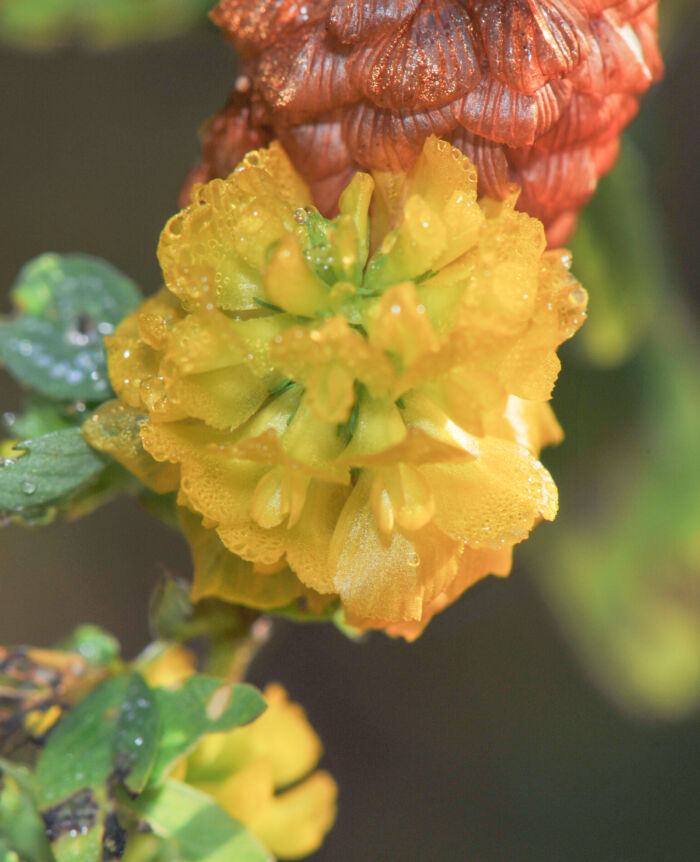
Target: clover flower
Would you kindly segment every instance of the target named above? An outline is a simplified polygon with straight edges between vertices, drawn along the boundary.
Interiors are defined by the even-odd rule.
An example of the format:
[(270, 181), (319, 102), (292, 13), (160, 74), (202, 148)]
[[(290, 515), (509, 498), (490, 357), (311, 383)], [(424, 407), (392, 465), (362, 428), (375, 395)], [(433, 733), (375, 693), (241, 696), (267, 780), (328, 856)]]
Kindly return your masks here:
[[(317, 850), (335, 820), (337, 787), (332, 775), (317, 768), (323, 752), (321, 740), (310, 724), (302, 707), (291, 701), (282, 685), (270, 683), (263, 692), (268, 708), (252, 723), (227, 732), (206, 734), (195, 748), (175, 763), (169, 777), (182, 781), (213, 797), (221, 808), (255, 834), (276, 859), (286, 860), (303, 858)], [(195, 672), (194, 656), (181, 646), (169, 646), (158, 650), (142, 669), (151, 685), (177, 686)], [(160, 843), (146, 838), (139, 846), (138, 839), (131, 850), (135, 859), (149, 858), (145, 851), (152, 843), (155, 856)], [(127, 851), (126, 862), (133, 857)]]
[(591, 197), (599, 177), (611, 167), (617, 156), (620, 132), (636, 114), (639, 97), (663, 71), (657, 43), (657, 2), (648, 0), (342, 0), (222, 0), (211, 14), (239, 51), (241, 62), (231, 101), (204, 131), (203, 158), (192, 177), (199, 181), (228, 174), (247, 150), (277, 136), (312, 189), (314, 199), (323, 212), (334, 213), (340, 192), (355, 169), (406, 170), (413, 165), (430, 133), (450, 140), (471, 158), (479, 172), (480, 193), (499, 199), (506, 198), (512, 181), (523, 189), (518, 207), (543, 221), (551, 246), (560, 245), (573, 230), (578, 209)]
[(410, 173), (357, 173), (340, 197), (338, 217), (327, 220), (313, 207), (309, 191), (278, 144), (249, 154), (229, 178), (194, 188), (191, 205), (167, 223), (158, 250), (167, 288), (148, 300), (107, 339), (111, 383), (121, 400), (104, 405), (84, 427), (89, 442), (115, 456), (158, 491), (176, 489), (195, 563), (194, 598), (212, 595), (265, 609), (294, 605), (317, 612), (339, 600), (349, 622), (415, 638), (433, 615), (486, 573), (508, 574), (513, 545), (524, 540), (538, 520), (555, 518), (557, 489), (537, 457), (541, 447), (562, 437), (547, 402), (560, 366), (555, 350), (585, 319), (586, 294), (568, 271), (567, 253), (546, 251), (542, 224), (514, 208), (517, 189), (503, 202), (477, 198), (477, 171), (459, 150), (431, 136)]
[(284, 687), (270, 683), (263, 692), (269, 707), (254, 723), (225, 734), (213, 734), (206, 737), (179, 767), (179, 778), (213, 796), (225, 811), (248, 827), (277, 858), (284, 860), (302, 858), (317, 850), (335, 820), (337, 788), (331, 774), (316, 768), (322, 753), (321, 741), (309, 723), (301, 706), (289, 700)]

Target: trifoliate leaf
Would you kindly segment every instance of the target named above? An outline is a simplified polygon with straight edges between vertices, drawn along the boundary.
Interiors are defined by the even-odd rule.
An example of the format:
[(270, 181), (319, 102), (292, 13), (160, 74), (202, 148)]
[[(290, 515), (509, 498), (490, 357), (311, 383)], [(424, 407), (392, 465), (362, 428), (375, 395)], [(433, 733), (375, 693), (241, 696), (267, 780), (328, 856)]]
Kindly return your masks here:
[(160, 788), (146, 791), (135, 800), (127, 803), (137, 816), (147, 823), (157, 836), (175, 841), (179, 852), (177, 858), (183, 862), (259, 862), (270, 862), (273, 858), (258, 840), (241, 824), (232, 818), (217, 805), (212, 798), (188, 785), (170, 779)]
[(11, 294), (18, 312), (14, 317), (0, 321), (0, 359), (17, 381), (54, 400), (92, 402), (107, 400), (110, 394), (103, 337), (112, 333), (119, 322), (139, 302), (139, 293), (132, 281), (105, 262), (89, 256), (45, 254), (29, 263), (21, 270)]
[(158, 743), (158, 709), (152, 692), (138, 673), (132, 673), (110, 679), (94, 690), (64, 716), (52, 734), (38, 762), (36, 774), (38, 803), (58, 862), (96, 862), (104, 858), (121, 858), (110, 854), (124, 842), (124, 834), (114, 815), (112, 797), (114, 787), (123, 783), (130, 791), (138, 791), (144, 786), (154, 762)]
[(158, 736), (158, 708), (151, 691), (138, 673), (130, 673), (110, 679), (95, 689), (63, 716), (39, 758), (36, 774), (39, 805), (42, 810), (60, 805), (80, 793), (91, 794), (96, 801), (106, 794), (107, 779), (123, 781), (133, 774), (140, 780), (153, 763)]
[(199, 674), (188, 678), (181, 688), (176, 690), (155, 689), (161, 718), (161, 739), (155, 764), (152, 771), (149, 784), (154, 785), (163, 779), (174, 762), (193, 748), (204, 734), (229, 730), (253, 721), (265, 710), (266, 704), (261, 694), (252, 686), (245, 684), (228, 684), (217, 678)]
[(41, 516), (46, 510), (63, 503), (96, 481), (106, 468), (106, 461), (86, 444), (79, 428), (75, 427), (50, 433), (36, 439), (23, 442), (15, 447), (27, 453), (17, 458), (3, 461), (0, 467), (0, 515), (32, 518)]

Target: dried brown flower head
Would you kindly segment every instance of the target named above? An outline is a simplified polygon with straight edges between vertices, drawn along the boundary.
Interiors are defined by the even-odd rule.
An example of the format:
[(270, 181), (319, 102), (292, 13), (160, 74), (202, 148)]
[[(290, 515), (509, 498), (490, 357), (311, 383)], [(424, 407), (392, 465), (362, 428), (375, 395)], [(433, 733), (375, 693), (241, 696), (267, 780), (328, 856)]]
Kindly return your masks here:
[(614, 164), (621, 131), (637, 111), (639, 97), (663, 71), (657, 44), (657, 2), (646, 0), (221, 0), (211, 16), (233, 42), (241, 57), (241, 68), (230, 104), (205, 128), (203, 158), (190, 180), (204, 180), (229, 173), (247, 150), (273, 137), (279, 138), (308, 182), (322, 211), (333, 212), (339, 193), (357, 168), (399, 171), (411, 167), (431, 133), (446, 138), (468, 155), (478, 169), (481, 193), (502, 199), (513, 181), (522, 188), (519, 207), (545, 222), (550, 244), (560, 244), (573, 229), (577, 211), (591, 197), (599, 177)]

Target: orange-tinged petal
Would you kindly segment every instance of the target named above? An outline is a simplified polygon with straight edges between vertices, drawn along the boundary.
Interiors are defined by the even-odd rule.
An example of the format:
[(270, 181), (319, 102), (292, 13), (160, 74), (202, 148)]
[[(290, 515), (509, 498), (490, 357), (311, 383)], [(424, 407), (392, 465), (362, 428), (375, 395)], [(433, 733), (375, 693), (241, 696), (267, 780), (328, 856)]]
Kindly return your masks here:
[(331, 544), (329, 564), (333, 574), (333, 584), (349, 612), (356, 617), (380, 617), (391, 620), (416, 620), (421, 618), (424, 606), (456, 576), (461, 546), (431, 524), (416, 532), (400, 532), (396, 529), (388, 537), (380, 529), (371, 506), (371, 476), (362, 475), (340, 514)]
[(475, 459), (467, 463), (458, 462), (445, 464), (425, 465), (422, 469), (433, 489), (437, 502), (434, 523), (451, 536), (473, 547), (502, 547), (506, 543), (511, 545), (524, 539), (540, 517), (553, 521), (557, 510), (557, 489), (547, 471), (527, 450), (517, 444), (491, 437), (480, 438), (473, 438), (469, 444)]
[(425, 606), (421, 619), (416, 621), (389, 621), (380, 619), (368, 620), (355, 620), (349, 616), (348, 623), (357, 625), (361, 630), (380, 629), (392, 637), (402, 637), (409, 642), (417, 639), (434, 616), (459, 598), (465, 590), (482, 578), (490, 574), (504, 576), (509, 574), (512, 561), (512, 550), (494, 550), (486, 548), (475, 549), (467, 547), (460, 559), (458, 574), (448, 587)]

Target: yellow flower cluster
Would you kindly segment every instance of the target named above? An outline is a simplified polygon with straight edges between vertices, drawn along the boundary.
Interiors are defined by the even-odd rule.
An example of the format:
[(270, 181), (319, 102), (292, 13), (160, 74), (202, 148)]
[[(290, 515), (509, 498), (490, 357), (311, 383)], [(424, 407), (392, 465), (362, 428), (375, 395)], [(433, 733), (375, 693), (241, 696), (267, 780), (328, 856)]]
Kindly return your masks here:
[(335, 820), (337, 787), (330, 773), (315, 769), (323, 751), (320, 739), (308, 722), (301, 705), (289, 701), (286, 691), (279, 685), (270, 683), (263, 692), (269, 707), (254, 723), (225, 734), (212, 734), (206, 737), (179, 767), (179, 778), (214, 797), (225, 811), (248, 827), (278, 859), (301, 859), (318, 849)]
[(586, 294), (569, 273), (566, 253), (546, 251), (542, 224), (514, 208), (517, 189), (507, 201), (477, 200), (475, 168), (457, 148), (431, 137), (410, 173), (357, 173), (342, 195), (337, 218), (325, 219), (312, 205), (308, 190), (278, 145), (250, 153), (229, 177), (194, 189), (191, 205), (168, 222), (158, 249), (166, 287), (123, 322), (108, 343), (110, 378), (120, 400), (102, 407), (85, 427), (88, 441), (116, 457), (158, 491), (176, 489), (195, 562), (194, 598), (210, 595), (266, 609), (295, 604), (315, 611), (339, 599), (348, 622), (414, 638), (438, 611), (484, 574), (508, 574), (512, 550), (541, 518), (555, 518), (557, 488), (537, 458), (541, 446), (560, 440), (561, 431), (547, 404), (559, 367), (555, 348), (574, 333), (585, 317)]
[[(195, 749), (176, 763), (170, 777), (184, 782), (213, 797), (225, 811), (248, 828), (279, 860), (300, 859), (316, 851), (333, 824), (336, 814), (337, 785), (329, 773), (316, 768), (323, 752), (321, 741), (309, 723), (302, 706), (290, 701), (282, 686), (272, 683), (263, 691), (268, 709), (252, 723), (227, 732), (206, 735)], [(176, 686), (194, 672), (194, 662), (190, 652), (180, 647), (169, 647), (142, 669), (151, 685)], [(134, 859), (151, 858), (137, 845), (134, 849)]]

